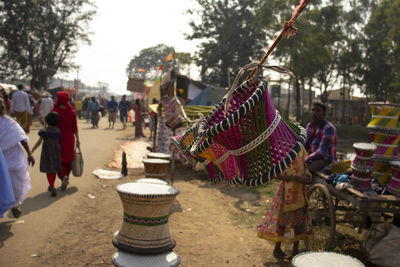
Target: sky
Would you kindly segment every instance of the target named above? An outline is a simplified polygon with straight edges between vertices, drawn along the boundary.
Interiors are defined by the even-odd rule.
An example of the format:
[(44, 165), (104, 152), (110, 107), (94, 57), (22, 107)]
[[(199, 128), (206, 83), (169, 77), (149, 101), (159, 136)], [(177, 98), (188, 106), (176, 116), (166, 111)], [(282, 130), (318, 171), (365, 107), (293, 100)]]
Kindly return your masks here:
[(107, 83), (112, 92), (118, 94), (126, 93), (127, 76), (125, 71), (129, 62), (134, 56), (139, 55), (140, 50), (160, 44), (164, 44), (175, 47), (176, 52), (188, 52), (192, 54), (196, 49), (197, 42), (185, 40), (184, 33), (190, 33), (191, 29), (188, 23), (191, 17), (183, 12), (198, 5), (194, 0), (175, 0), (171, 1), (159, 0), (148, 0), (144, 1), (132, 0), (96, 0), (97, 14), (91, 22), (88, 29), (94, 34), (90, 36), (92, 45), (81, 45), (74, 59), (75, 63), (80, 66), (79, 71), (71, 72), (57, 77), (69, 79), (79, 79), (87, 85), (96, 86), (98, 82)]

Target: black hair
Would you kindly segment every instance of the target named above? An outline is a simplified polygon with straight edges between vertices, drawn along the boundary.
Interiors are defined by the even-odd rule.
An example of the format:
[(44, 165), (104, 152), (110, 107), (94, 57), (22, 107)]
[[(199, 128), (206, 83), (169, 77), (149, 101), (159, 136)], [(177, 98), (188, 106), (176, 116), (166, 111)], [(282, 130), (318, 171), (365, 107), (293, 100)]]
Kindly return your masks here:
[(23, 89), (23, 85), (22, 84), (18, 84), (17, 87), (20, 91), (21, 90)]
[(45, 118), (45, 122), (50, 126), (57, 127), (59, 122), (59, 116), (57, 112), (51, 112), (47, 114)]
[(316, 106), (322, 108), (323, 112), (326, 113), (326, 107), (323, 103), (319, 102), (315, 102), (314, 101), (313, 106)]

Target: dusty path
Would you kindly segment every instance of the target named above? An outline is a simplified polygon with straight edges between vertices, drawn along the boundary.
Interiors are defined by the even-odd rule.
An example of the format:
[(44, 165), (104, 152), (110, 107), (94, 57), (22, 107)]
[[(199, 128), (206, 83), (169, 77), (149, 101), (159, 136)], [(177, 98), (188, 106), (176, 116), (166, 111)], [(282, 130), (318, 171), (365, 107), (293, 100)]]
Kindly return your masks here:
[[(126, 137), (133, 135), (133, 128), (129, 127), (125, 131), (105, 130), (106, 120), (102, 119), (100, 129), (92, 130), (88, 124), (81, 120), (79, 125), (85, 162), (85, 172), (83, 177), (71, 178), (72, 183), (65, 193), (58, 191), (57, 198), (51, 198), (46, 191), (47, 183), (44, 174), (39, 173), (37, 165), (30, 170), (33, 187), (23, 205), (23, 215), (17, 220), (6, 215), (0, 222), (0, 266), (112, 266), (111, 257), (116, 250), (111, 243), (112, 234), (121, 227), (122, 219), (122, 204), (115, 190), (116, 185), (143, 177), (143, 169), (135, 169), (123, 180), (103, 180), (95, 178), (90, 172), (96, 168), (105, 166), (111, 158), (114, 150), (127, 141)], [(174, 186), (181, 191), (172, 207), (169, 222), (170, 231), (177, 244), (174, 250), (180, 255), (182, 262), (180, 266), (285, 266), (289, 263), (277, 263), (271, 256), (272, 244), (256, 237), (256, 224), (252, 226), (236, 223), (235, 218), (246, 215), (246, 210), (240, 207), (244, 203), (251, 205), (264, 205), (263, 200), (250, 193), (244, 193), (238, 188), (233, 187), (229, 188), (225, 185), (212, 185), (207, 181), (204, 173), (194, 171), (178, 164)], [(31, 140), (36, 141), (37, 129), (30, 134)], [(39, 151), (35, 153), (35, 158), (39, 160)], [(261, 215), (258, 224), (262, 220)]]

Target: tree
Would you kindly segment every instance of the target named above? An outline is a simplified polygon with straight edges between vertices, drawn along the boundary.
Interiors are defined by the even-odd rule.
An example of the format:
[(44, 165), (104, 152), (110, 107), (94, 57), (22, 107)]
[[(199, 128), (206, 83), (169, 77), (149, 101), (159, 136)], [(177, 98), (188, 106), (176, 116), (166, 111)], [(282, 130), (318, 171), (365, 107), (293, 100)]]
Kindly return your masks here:
[(0, 78), (28, 78), (32, 88), (43, 89), (47, 89), (48, 83), (48, 79), (53, 77), (58, 71), (65, 72), (76, 66), (70, 61), (77, 50), (80, 42), (90, 44), (88, 29), (88, 24), (92, 19), (95, 13), (95, 7), (91, 0), (28, 0), (14, 1), (0, 0)]
[(196, 64), (201, 68), (200, 73), (202, 81), (225, 87), (230, 83), (226, 77), (234, 77), (241, 67), (249, 63), (253, 60), (258, 60), (262, 55), (263, 41), (265, 37), (264, 31), (255, 24), (255, 11), (259, 1), (251, 0), (216, 0), (212, 1), (208, 0), (196, 0), (199, 5), (199, 9), (187, 12), (196, 18), (200, 18), (199, 23), (193, 20), (189, 23), (192, 29), (192, 33), (186, 35), (186, 39), (193, 40), (198, 39), (202, 41), (196, 54)]
[[(167, 71), (172, 68), (178, 72), (184, 68), (192, 63), (192, 59), (190, 53), (182, 52), (175, 52), (174, 47), (168, 46), (164, 44), (158, 44), (158, 45), (151, 47), (143, 49), (139, 52), (139, 55), (133, 57), (130, 61), (127, 67), (126, 71), (127, 77), (145, 78), (147, 74), (155, 71), (162, 63), (163, 67), (163, 70)], [(173, 59), (166, 61), (166, 57), (167, 58), (172, 51)]]
[(365, 86), (363, 89), (368, 96), (378, 101), (389, 101), (393, 99), (395, 94), (400, 91), (400, 65), (397, 60), (400, 56), (400, 20), (398, 16), (400, 9), (400, 0), (383, 0), (375, 9), (365, 29), (365, 39), (366, 53), (364, 63), (363, 77), (362, 81)]

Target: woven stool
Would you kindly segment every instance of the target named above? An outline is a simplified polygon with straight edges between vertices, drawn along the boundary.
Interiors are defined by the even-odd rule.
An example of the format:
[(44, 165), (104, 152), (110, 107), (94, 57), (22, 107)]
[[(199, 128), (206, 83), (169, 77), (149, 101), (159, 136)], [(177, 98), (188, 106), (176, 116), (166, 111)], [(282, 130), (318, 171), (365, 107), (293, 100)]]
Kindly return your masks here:
[(157, 159), (151, 158), (153, 159), (143, 159), (144, 166), (145, 170), (145, 174), (144, 172), (146, 178), (157, 178), (161, 179), (166, 180), (168, 175), (168, 170), (170, 161), (169, 160)]
[(113, 254), (112, 259), (113, 264), (118, 267), (133, 267), (131, 266), (140, 267), (146, 267), (150, 266), (159, 267), (172, 267), (180, 265), (180, 258), (178, 254), (172, 251), (156, 255), (142, 255), (127, 253), (122, 251), (118, 251)]
[(142, 178), (137, 180), (134, 182), (143, 183), (150, 183), (157, 184), (168, 185), (168, 183), (167, 182), (160, 179), (154, 178)]
[(332, 252), (306, 252), (299, 254), (294, 257), (291, 262), (293, 266), (298, 267), (318, 267), (322, 266), (327, 267), (364, 267), (365, 265), (357, 259), (350, 256), (344, 255), (338, 253)]
[(154, 158), (159, 159), (170, 160), (171, 158), (171, 156), (169, 154), (156, 152), (151, 152), (147, 154), (147, 158)]
[(163, 253), (172, 250), (175, 246), (175, 242), (170, 235), (168, 224), (169, 213), (171, 204), (179, 193), (177, 189), (170, 186), (152, 183), (143, 183), (131, 182), (118, 185), (116, 189), (122, 201), (124, 212), (122, 227), (113, 235), (112, 242), (114, 246), (121, 250), (132, 253), (149, 255)]

